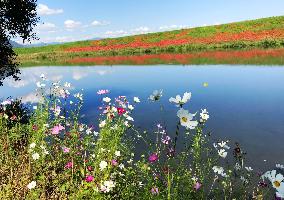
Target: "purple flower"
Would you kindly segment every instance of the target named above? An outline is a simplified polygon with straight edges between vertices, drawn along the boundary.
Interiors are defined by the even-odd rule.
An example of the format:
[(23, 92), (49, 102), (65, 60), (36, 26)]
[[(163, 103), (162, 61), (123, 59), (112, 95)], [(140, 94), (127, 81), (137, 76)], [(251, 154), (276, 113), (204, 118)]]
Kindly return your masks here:
[(153, 187), (151, 190), (151, 192), (153, 195), (158, 194), (159, 194), (159, 189), (157, 187)]
[(63, 152), (65, 153), (69, 153), (70, 149), (71, 148), (63, 147)]
[(118, 165), (118, 161), (114, 159), (112, 161), (111, 159), (111, 163), (113, 166), (117, 166)]
[(85, 179), (86, 182), (92, 182), (94, 179), (95, 178), (91, 175), (87, 175)]
[(150, 155), (149, 158), (149, 162), (152, 163), (156, 162), (158, 159), (158, 157), (157, 153), (154, 153)]
[(194, 188), (196, 191), (200, 189), (202, 185), (201, 183), (197, 182), (194, 184)]

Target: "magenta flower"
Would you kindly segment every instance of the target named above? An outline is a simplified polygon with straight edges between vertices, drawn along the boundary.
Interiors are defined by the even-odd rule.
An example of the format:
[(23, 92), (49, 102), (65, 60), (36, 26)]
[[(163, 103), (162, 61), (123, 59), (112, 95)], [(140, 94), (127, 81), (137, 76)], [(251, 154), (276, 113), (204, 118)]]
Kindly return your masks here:
[(68, 169), (73, 168), (73, 162), (69, 162), (65, 165), (65, 169)]
[(54, 135), (58, 135), (60, 131), (66, 129), (64, 127), (59, 124), (59, 125), (53, 127), (52, 130), (52, 134)]
[(200, 189), (202, 185), (201, 183), (197, 182), (194, 184), (194, 188), (196, 191)]
[(118, 165), (118, 161), (114, 159), (112, 161), (111, 159), (111, 163), (113, 166), (117, 166)]
[(85, 179), (86, 182), (92, 182), (94, 179), (95, 178), (91, 175), (87, 175)]
[(154, 153), (150, 155), (149, 158), (149, 162), (152, 163), (156, 162), (158, 159), (158, 157), (157, 153)]
[(159, 189), (156, 187), (154, 187), (151, 189), (151, 193), (155, 195), (155, 194), (159, 194)]
[(123, 108), (118, 107), (117, 110), (117, 111), (119, 115), (122, 115), (127, 111)]

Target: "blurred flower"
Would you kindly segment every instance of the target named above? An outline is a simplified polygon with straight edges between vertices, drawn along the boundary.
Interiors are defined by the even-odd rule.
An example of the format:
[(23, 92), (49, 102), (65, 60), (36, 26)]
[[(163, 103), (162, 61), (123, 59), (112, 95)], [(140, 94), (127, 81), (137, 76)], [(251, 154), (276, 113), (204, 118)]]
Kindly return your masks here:
[(29, 190), (30, 188), (30, 190), (36, 187), (36, 181), (34, 181), (30, 182), (27, 186)]
[(223, 167), (217, 166), (215, 166), (211, 169), (213, 169), (214, 173), (216, 173), (224, 177), (227, 177), (227, 175), (228, 174), (224, 173), (224, 171)]
[(120, 157), (121, 155), (120, 151), (115, 151), (115, 156)]
[(69, 88), (71, 87), (71, 83), (65, 82), (64, 85), (64, 87)]
[(34, 142), (30, 144), (30, 148), (35, 148), (36, 144)]
[(117, 109), (118, 115), (122, 115), (127, 111), (123, 108), (118, 107)]
[(98, 90), (97, 93), (99, 95), (101, 95), (109, 93), (109, 90), (108, 90), (102, 89), (104, 90)]
[(194, 184), (194, 188), (196, 191), (200, 189), (202, 185), (201, 183), (197, 182)]
[(167, 145), (169, 144), (171, 138), (168, 136), (166, 136), (162, 138), (161, 141), (163, 143)]
[(158, 157), (157, 153), (154, 153), (150, 155), (149, 158), (149, 162), (152, 163), (156, 162), (158, 159)]
[(174, 98), (172, 97), (168, 100), (172, 103), (176, 103), (178, 105), (176, 106), (181, 106), (189, 101), (191, 97), (191, 93), (185, 92), (183, 96), (183, 97), (182, 99), (180, 95), (176, 95), (176, 97)]
[(278, 164), (276, 164), (276, 168), (283, 169), (284, 169), (284, 165)]
[(162, 90), (154, 90), (152, 94), (150, 95), (149, 99), (152, 101), (158, 101), (162, 96)]
[(111, 191), (115, 186), (115, 182), (114, 182), (111, 180), (107, 181), (103, 181), (105, 182), (101, 185), (101, 190), (102, 192), (107, 193)]
[(99, 165), (101, 171), (103, 171), (107, 166), (108, 165), (106, 161), (101, 161)]
[(111, 163), (113, 166), (117, 166), (118, 165), (118, 161), (114, 159), (112, 161), (111, 159)]
[(140, 103), (140, 99), (138, 97), (134, 97), (133, 99), (135, 103)]
[(106, 121), (104, 120), (100, 122), (99, 127), (102, 128), (106, 125)]
[(92, 171), (93, 170), (92, 166), (87, 166), (87, 170), (90, 171)]
[(159, 194), (159, 190), (158, 187), (154, 187), (151, 189), (151, 193), (154, 195)]
[(86, 182), (92, 182), (94, 179), (95, 178), (91, 175), (87, 175), (85, 179)]
[(44, 88), (46, 85), (44, 83), (38, 82), (36, 84), (38, 88)]
[(180, 119), (180, 124), (185, 127), (189, 129), (195, 129), (195, 128), (198, 124), (198, 122), (196, 121), (191, 121), (195, 115), (192, 114), (182, 108), (177, 112), (177, 115)]
[(249, 172), (253, 171), (254, 170), (250, 167), (245, 167), (245, 169)]
[(208, 87), (209, 84), (206, 82), (204, 82), (203, 85), (203, 87)]
[(128, 109), (130, 110), (134, 110), (134, 107), (132, 105), (128, 105)]
[(34, 153), (33, 155), (32, 153), (32, 157), (34, 160), (38, 160), (40, 156), (38, 153)]
[(63, 147), (63, 152), (65, 153), (69, 153), (70, 149), (71, 148)]
[(58, 135), (60, 131), (66, 129), (64, 127), (59, 124), (59, 125), (53, 127), (52, 130), (52, 134), (54, 135)]
[(68, 169), (73, 168), (73, 162), (69, 161), (71, 162), (69, 162), (65, 165), (65, 169)]
[(222, 149), (218, 150), (218, 153), (220, 157), (225, 158), (226, 158), (227, 154), (227, 151), (226, 153), (225, 149)]
[(108, 103), (112, 100), (108, 97), (104, 97), (103, 100), (104, 102)]
[(82, 101), (83, 101), (83, 94), (79, 93), (77, 93), (73, 96), (76, 98)]

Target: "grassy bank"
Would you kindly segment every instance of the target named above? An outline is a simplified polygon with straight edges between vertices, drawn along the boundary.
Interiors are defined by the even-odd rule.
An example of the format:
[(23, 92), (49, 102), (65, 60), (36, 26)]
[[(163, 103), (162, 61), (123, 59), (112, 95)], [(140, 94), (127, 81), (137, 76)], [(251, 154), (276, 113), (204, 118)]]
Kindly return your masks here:
[[(227, 51), (233, 51), (248, 50), (255, 51), (261, 49), (278, 49), (284, 47), (284, 16), (280, 16), (227, 24), (212, 26), (201, 27), (171, 31), (157, 33), (153, 33), (109, 39), (104, 39), (96, 41), (85, 41), (46, 46), (42, 47), (24, 48), (17, 48), (16, 51), (19, 55), (18, 60), (24, 65), (64, 65), (72, 63), (73, 59), (86, 58), (105, 57), (109, 56), (111, 61), (112, 57), (123, 56), (140, 56), (152, 54), (186, 54), (198, 52)], [(272, 61), (268, 61), (268, 57), (272, 57), (268, 54), (262, 62), (258, 55), (247, 62), (245, 55), (241, 57), (246, 61), (238, 61), (237, 59), (224, 62), (229, 64), (233, 63), (240, 64), (246, 63), (257, 64), (264, 62), (267, 64), (274, 63), (283, 65), (283, 59), (281, 55), (277, 58), (273, 57)], [(221, 61), (213, 58), (201, 58), (187, 63), (192, 64), (203, 63), (203, 59), (205, 61), (214, 64)], [(160, 63), (166, 63), (166, 61), (161, 60)]]

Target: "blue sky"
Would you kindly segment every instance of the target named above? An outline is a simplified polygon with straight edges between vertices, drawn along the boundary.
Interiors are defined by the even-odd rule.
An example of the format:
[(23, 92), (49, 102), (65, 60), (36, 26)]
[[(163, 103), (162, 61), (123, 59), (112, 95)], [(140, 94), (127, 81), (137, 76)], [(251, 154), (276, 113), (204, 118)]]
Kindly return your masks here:
[(41, 21), (36, 29), (41, 42), (63, 42), (89, 39), (93, 38), (116, 37), (127, 35), (178, 29), (186, 27), (192, 27), (217, 24), (273, 16), (284, 15), (284, 0), (38, 0), (38, 11)]

